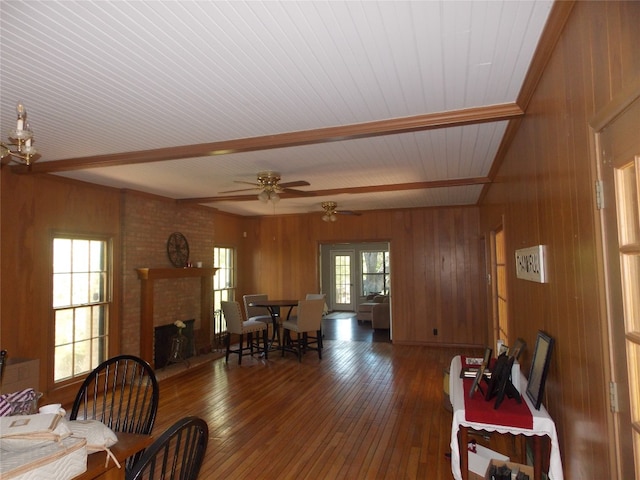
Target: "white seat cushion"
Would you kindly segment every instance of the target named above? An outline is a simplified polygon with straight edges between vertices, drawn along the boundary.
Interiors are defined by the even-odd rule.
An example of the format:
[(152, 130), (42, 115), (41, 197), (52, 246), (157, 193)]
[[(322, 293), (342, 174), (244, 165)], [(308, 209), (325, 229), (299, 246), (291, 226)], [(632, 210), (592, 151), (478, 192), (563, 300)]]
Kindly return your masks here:
[(259, 316), (254, 316), (249, 318), (248, 321), (266, 322), (268, 323), (272, 322), (273, 318), (269, 315), (257, 315)]
[(267, 329), (267, 324), (263, 322), (253, 320), (249, 319), (251, 320), (244, 321), (243, 324), (243, 330), (245, 333), (263, 330)]

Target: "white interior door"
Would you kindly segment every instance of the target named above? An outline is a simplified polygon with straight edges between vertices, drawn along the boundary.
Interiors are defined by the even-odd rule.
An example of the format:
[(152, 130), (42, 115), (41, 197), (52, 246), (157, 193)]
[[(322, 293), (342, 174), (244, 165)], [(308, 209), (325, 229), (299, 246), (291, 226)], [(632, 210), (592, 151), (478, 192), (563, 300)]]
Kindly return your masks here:
[(355, 255), (353, 250), (343, 250), (345, 251), (331, 250), (331, 281), (333, 292), (331, 310), (355, 311), (354, 278), (355, 280)]

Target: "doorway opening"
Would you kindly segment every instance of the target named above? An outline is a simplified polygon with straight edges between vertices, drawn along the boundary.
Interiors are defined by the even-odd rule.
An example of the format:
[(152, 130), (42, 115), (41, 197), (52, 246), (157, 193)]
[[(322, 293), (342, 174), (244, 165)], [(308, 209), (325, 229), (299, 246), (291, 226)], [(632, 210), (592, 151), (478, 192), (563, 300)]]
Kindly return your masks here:
[[(507, 303), (506, 274), (506, 255), (505, 236), (503, 226), (501, 225), (491, 232), (491, 249), (490, 253), (491, 263), (491, 285), (493, 328), (493, 337), (494, 342), (502, 340), (506, 346), (509, 344), (509, 328)], [(496, 355), (500, 354), (496, 350)]]
[(390, 295), (390, 242), (362, 242), (360, 243), (341, 243), (321, 244), (319, 253), (320, 277), (321, 290), (326, 296), (329, 313), (325, 318), (326, 324), (325, 335), (338, 340), (367, 341), (390, 341), (391, 329), (374, 329), (371, 323), (358, 322), (356, 318), (359, 305), (367, 301), (375, 294)]

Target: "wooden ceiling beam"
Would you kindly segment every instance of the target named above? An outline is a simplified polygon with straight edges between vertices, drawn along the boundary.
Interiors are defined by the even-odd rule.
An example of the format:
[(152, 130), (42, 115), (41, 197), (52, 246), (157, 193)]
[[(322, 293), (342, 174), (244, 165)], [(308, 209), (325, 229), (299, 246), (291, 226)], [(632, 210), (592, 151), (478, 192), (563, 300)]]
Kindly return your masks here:
[(524, 111), (515, 103), (502, 104), (397, 118), (340, 126), (254, 137), (199, 144), (170, 147), (139, 151), (81, 157), (60, 160), (37, 162), (28, 167), (24, 165), (13, 165), (11, 170), (17, 173), (53, 173), (67, 171), (184, 159), (264, 150), (363, 138), (406, 133), (442, 128), (507, 120), (522, 116)]
[[(448, 187), (478, 185), (489, 183), (490, 181), (488, 177), (475, 177), (471, 178), (464, 178), (434, 181), (370, 186), (354, 187), (309, 191), (300, 191), (302, 194), (291, 193), (286, 191), (278, 194), (283, 199), (305, 197), (317, 197), (346, 194), (359, 194), (385, 192), (419, 189), (424, 189)], [(260, 188), (256, 188), (256, 193), (250, 194), (177, 199), (176, 203), (189, 203), (202, 204), (226, 201), (255, 201)]]

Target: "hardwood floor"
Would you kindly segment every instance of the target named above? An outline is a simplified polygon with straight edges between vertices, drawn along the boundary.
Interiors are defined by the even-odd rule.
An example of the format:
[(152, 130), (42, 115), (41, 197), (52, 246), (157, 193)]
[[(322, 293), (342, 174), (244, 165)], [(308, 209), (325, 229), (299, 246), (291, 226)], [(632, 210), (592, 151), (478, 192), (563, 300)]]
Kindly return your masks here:
[(330, 315), (323, 319), (323, 333), (325, 338), (331, 340), (359, 341), (368, 342), (390, 342), (390, 334), (389, 330), (374, 330), (369, 322), (358, 323), (356, 319), (356, 312), (338, 312)]
[(199, 478), (260, 479), (397, 479), (452, 479), (449, 460), (445, 455), (449, 452), (451, 414), (443, 408), (443, 371), (455, 354), (478, 354), (468, 350), (411, 346), (395, 346), (387, 341), (352, 341), (333, 339), (340, 336), (326, 329), (323, 359), (319, 361), (315, 352), (309, 352), (300, 364), (291, 353), (271, 352), (267, 361), (258, 357), (244, 357), (242, 366), (238, 366), (235, 354), (227, 365), (222, 357), (160, 381), (160, 405), (153, 435), (158, 435), (182, 416), (197, 415), (208, 421), (210, 435), (206, 458)]

